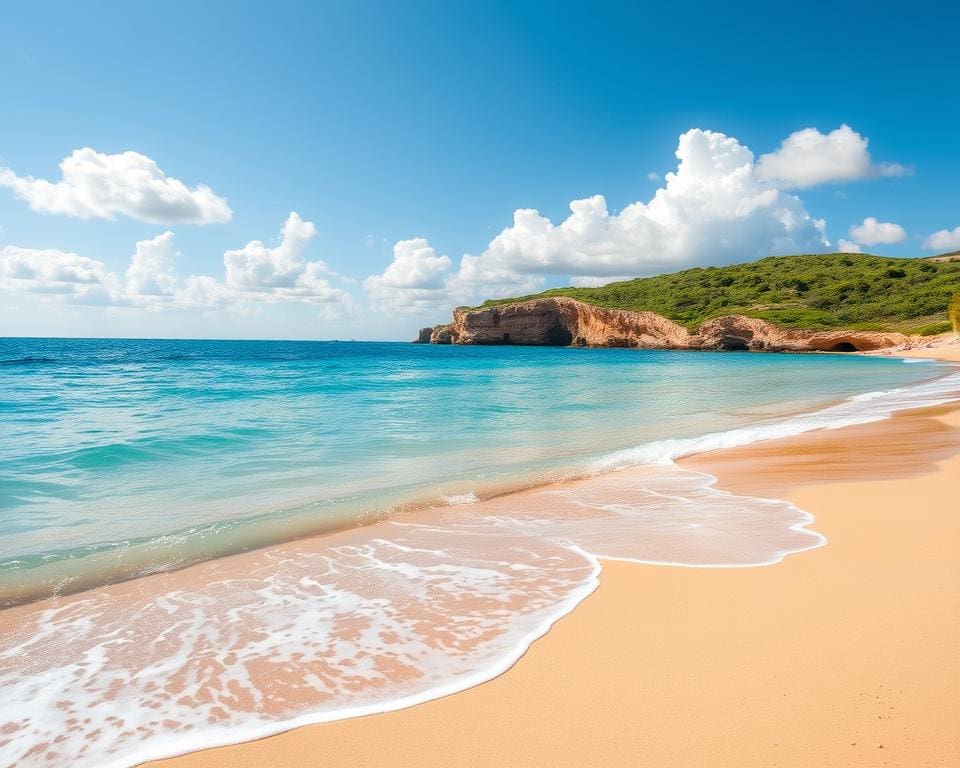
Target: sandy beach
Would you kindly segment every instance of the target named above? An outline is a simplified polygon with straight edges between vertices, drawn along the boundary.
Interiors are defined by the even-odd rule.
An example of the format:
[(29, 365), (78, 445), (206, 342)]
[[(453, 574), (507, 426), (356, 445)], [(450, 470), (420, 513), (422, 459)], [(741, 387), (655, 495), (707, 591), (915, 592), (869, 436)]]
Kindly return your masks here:
[(406, 2), (130, 3), (8, 2), (2, 24), (0, 100), (11, 116), (0, 139), (0, 768), (960, 768), (960, 102), (945, 85), (960, 80), (956, 11), (934, 1), (865, 12), (863, 2), (835, 2), (823, 9), (768, 3)]
[[(196, 753), (152, 765), (181, 768), (216, 766), (530, 766), (633, 765), (662, 766), (952, 766), (960, 763), (960, 562), (960, 525), (955, 494), (960, 478), (960, 409), (939, 408), (902, 413), (882, 422), (692, 457), (685, 465), (717, 474), (720, 488), (787, 498), (817, 517), (813, 528), (827, 536), (829, 546), (792, 556), (776, 566), (739, 569), (674, 568), (604, 561), (600, 588), (544, 636), (506, 674), (468, 691), (397, 712), (302, 728), (264, 740)], [(960, 349), (952, 347), (911, 353), (958, 361)]]

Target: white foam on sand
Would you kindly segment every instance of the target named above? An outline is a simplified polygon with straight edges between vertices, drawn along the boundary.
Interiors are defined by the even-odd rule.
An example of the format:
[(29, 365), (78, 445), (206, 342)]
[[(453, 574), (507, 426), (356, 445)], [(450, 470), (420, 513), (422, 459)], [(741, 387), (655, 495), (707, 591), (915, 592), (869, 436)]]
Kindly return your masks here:
[(645, 464), (669, 464), (678, 458), (708, 451), (732, 448), (768, 440), (790, 437), (821, 429), (836, 429), (883, 420), (898, 411), (921, 407), (934, 406), (956, 401), (960, 392), (960, 373), (951, 373), (942, 377), (913, 386), (881, 392), (871, 392), (855, 396), (833, 406), (787, 418), (690, 438), (660, 440), (610, 453), (597, 459), (591, 469), (598, 473)]
[(479, 501), (468, 493), (437, 507), (360, 529), (273, 547), (58, 600), (0, 612), (0, 766), (129, 766), (146, 760), (261, 737), (302, 725), (398, 709), (469, 688), (504, 672), (554, 623), (596, 588), (601, 557), (695, 567), (746, 567), (773, 564), (787, 555), (825, 544), (823, 537), (807, 528), (814, 518), (786, 501), (733, 495), (713, 488), (713, 477), (677, 467), (672, 459), (688, 454), (883, 419), (899, 410), (957, 400), (960, 373), (916, 386), (860, 396), (828, 408), (778, 421), (682, 440), (663, 440), (606, 455), (593, 464), (594, 477)]

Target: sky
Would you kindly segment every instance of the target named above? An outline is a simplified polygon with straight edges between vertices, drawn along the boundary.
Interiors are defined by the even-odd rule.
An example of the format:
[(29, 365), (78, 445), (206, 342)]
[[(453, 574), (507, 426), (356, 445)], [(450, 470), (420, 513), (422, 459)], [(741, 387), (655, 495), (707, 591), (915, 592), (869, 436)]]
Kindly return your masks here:
[(356, 2), (189, 3), (16, 3), (0, 9), (0, 335), (242, 338), (411, 339), (419, 327), (447, 321), (452, 307), (562, 285), (589, 285), (697, 266), (749, 261), (766, 255), (847, 250), (910, 257), (960, 249), (960, 60), (955, 49), (960, 10), (941, 2), (719, 3)]

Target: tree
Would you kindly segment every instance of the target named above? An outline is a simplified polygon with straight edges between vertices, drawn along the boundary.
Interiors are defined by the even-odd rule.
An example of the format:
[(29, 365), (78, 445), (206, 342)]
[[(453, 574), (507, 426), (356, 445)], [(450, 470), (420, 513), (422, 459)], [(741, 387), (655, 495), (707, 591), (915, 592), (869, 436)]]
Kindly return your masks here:
[(949, 307), (948, 315), (953, 327), (954, 332), (960, 332), (960, 293), (956, 293), (953, 297)]

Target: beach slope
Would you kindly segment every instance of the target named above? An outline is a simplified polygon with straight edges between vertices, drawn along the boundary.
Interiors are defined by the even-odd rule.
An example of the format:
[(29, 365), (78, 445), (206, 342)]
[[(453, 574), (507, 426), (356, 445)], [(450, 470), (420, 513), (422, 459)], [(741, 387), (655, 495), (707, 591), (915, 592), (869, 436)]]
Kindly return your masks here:
[[(298, 766), (571, 766), (594, 765), (695, 766), (960, 766), (960, 534), (960, 412), (943, 408), (905, 413), (883, 422), (695, 457), (689, 465), (717, 473), (722, 488), (786, 497), (817, 517), (813, 527), (827, 536), (829, 546), (790, 557), (774, 567), (730, 569), (674, 568), (605, 561), (599, 589), (539, 640), (509, 672), (482, 686), (403, 711), (304, 728), (255, 742), (201, 752), (155, 764), (171, 768)], [(935, 354), (955, 357), (956, 349)]]

